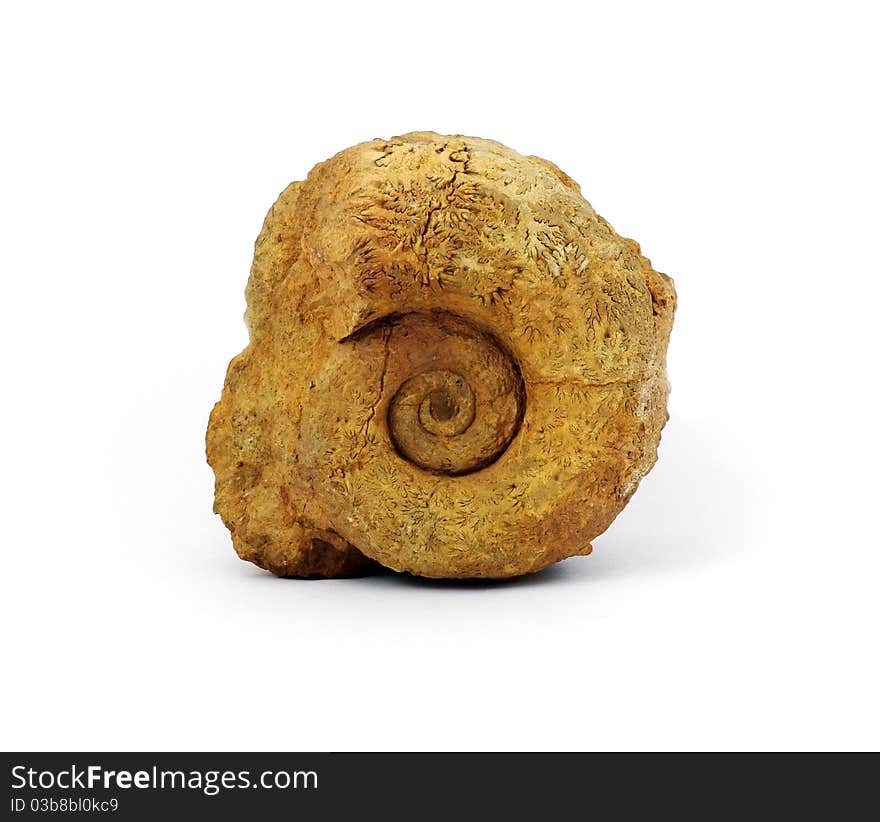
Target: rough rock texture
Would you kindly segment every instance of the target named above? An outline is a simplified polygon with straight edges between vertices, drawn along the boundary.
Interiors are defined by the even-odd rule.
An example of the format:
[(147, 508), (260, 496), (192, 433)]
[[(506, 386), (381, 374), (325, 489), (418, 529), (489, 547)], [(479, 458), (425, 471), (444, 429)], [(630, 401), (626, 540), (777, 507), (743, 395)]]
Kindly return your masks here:
[(590, 541), (606, 529), (654, 463), (669, 394), (664, 360), (676, 299), (671, 279), (654, 271), (635, 242), (619, 237), (583, 198), (576, 183), (546, 160), (521, 156), (496, 142), (417, 132), (387, 141), (375, 140), (343, 151), (285, 190), (270, 211), (258, 240), (246, 295), (250, 345), (230, 363), (222, 397), (210, 416), (207, 455), (216, 476), (216, 504), (240, 556), (282, 576), (341, 576), (363, 572), (376, 561), (392, 569), (430, 577), (508, 577), (538, 570), (568, 556), (590, 553)]

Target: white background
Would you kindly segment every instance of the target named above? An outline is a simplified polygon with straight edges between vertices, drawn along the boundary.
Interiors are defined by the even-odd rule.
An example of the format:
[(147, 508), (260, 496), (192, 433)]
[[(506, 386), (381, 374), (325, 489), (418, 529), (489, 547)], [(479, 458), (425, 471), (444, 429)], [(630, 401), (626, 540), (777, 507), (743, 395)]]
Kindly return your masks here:
[[(878, 275), (877, 25), (867, 3), (810, 4), (420, 3), (372, 4), (142, 4), (4, 4), (0, 19), (2, 294), (2, 745), (11, 749), (833, 749), (878, 747), (877, 331), (880, 314)], [(204, 460), (204, 430), (230, 358), (246, 344), (243, 292), (255, 238), (267, 209), (286, 184), (350, 143), (416, 129), (484, 136), (557, 162), (620, 233), (636, 238), (658, 269), (673, 276), (681, 298), (668, 361), (673, 391), (659, 464), (589, 558), (571, 559), (539, 575), (508, 584), (441, 584), (394, 577), (318, 582), (278, 580), (237, 559), (221, 520), (212, 514), (213, 477)]]

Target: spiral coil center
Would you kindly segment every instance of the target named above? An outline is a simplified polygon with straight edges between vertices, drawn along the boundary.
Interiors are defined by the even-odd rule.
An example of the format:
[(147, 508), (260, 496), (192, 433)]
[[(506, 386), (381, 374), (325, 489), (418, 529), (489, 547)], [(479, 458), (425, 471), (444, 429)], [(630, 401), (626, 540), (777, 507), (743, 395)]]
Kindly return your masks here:
[(447, 394), (441, 392), (437, 392), (429, 398), (429, 408), (431, 416), (438, 422), (446, 421), (456, 414), (457, 408), (454, 403)]
[(422, 427), (429, 433), (440, 436), (457, 436), (467, 430), (474, 420), (476, 400), (470, 387), (460, 375), (445, 369), (423, 373), (410, 379), (401, 389), (406, 388), (406, 396), (415, 398), (423, 397), (418, 407), (418, 420)]
[(486, 467), (500, 456), (518, 431), (524, 410), (524, 391), (518, 367), (509, 354), (490, 336), (459, 317), (438, 313), (405, 315), (397, 320), (388, 339), (393, 361), (389, 371), (400, 383), (388, 406), (387, 418), (389, 434), (398, 453), (407, 460), (427, 470), (452, 475), (468, 473)]

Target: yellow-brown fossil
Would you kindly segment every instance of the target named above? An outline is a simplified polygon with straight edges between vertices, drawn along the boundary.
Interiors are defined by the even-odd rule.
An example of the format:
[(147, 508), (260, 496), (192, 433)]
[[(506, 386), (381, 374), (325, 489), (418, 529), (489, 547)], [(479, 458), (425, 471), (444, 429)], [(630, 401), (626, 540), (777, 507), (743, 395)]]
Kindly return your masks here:
[(207, 432), (207, 456), (216, 476), (216, 509), (228, 527), (239, 556), (282, 576), (354, 575), (375, 564), (428, 577), (509, 577), (539, 570), (560, 559), (590, 552), (590, 541), (609, 526), (655, 461), (669, 391), (664, 362), (676, 298), (671, 279), (654, 271), (635, 242), (622, 238), (584, 200), (576, 183), (552, 164), (483, 139), (417, 133), (357, 145), (316, 166), (305, 181), (290, 184), (272, 208), (259, 235), (246, 295), (250, 344), (233, 360)]

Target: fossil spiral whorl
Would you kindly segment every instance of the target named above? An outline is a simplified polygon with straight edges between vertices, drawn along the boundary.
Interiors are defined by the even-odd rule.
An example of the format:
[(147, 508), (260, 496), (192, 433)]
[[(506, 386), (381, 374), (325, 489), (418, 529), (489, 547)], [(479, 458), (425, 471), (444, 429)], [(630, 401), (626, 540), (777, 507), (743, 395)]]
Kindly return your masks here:
[(226, 386), (208, 427), (208, 456), (216, 475), (216, 503), (240, 555), (279, 574), (335, 576), (358, 572), (376, 561), (391, 568), (434, 577), (506, 577), (540, 569), (557, 560), (590, 550), (589, 542), (609, 525), (653, 463), (666, 412), (665, 352), (675, 303), (671, 280), (653, 270), (634, 242), (621, 238), (593, 211), (571, 179), (544, 160), (523, 157), (492, 141), (420, 133), (356, 146), (317, 166), (305, 182), (290, 185), (269, 213), (258, 242), (247, 292), (251, 345), (230, 364)]
[(388, 341), (396, 344), (390, 351), (392, 372), (404, 378), (391, 398), (388, 409), (388, 428), (390, 437), (400, 456), (427, 470), (450, 475), (464, 474), (483, 468), (498, 458), (516, 433), (521, 422), (524, 399), (522, 381), (516, 362), (486, 333), (478, 330), (459, 318), (441, 313), (416, 313), (397, 320), (389, 328)]

